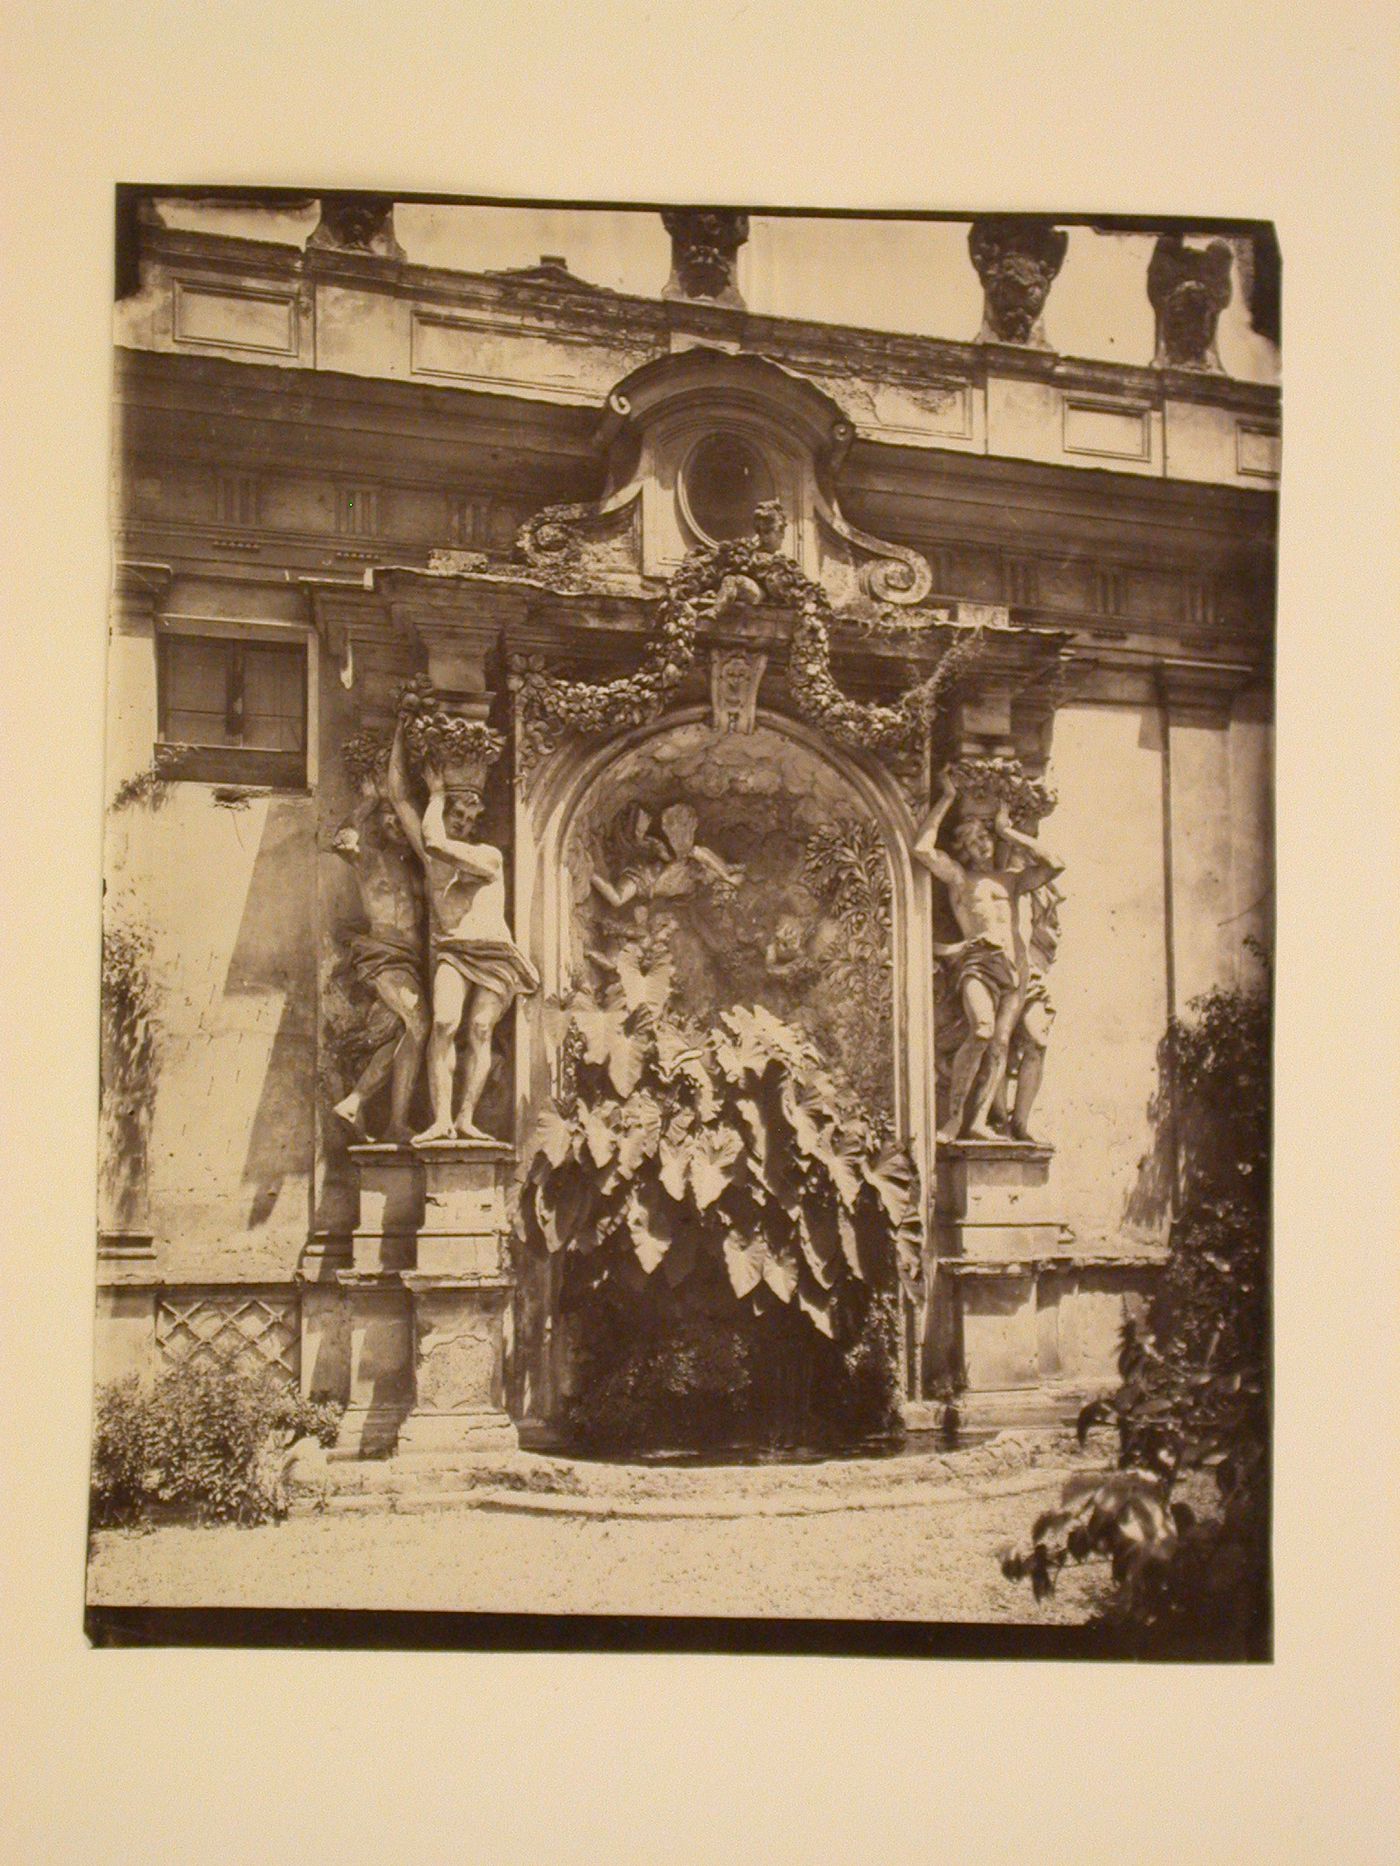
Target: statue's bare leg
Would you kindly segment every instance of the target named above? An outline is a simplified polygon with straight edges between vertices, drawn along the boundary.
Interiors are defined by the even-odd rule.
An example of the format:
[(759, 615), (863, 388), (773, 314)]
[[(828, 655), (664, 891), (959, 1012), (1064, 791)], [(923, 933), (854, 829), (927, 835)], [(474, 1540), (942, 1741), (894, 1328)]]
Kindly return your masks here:
[(466, 1021), (465, 1041), (466, 1061), (461, 1095), (454, 1126), (460, 1138), (489, 1139), (475, 1124), (476, 1109), (485, 1086), (491, 1063), (491, 1040), (495, 1027), (510, 1001), (510, 996), (478, 984), (473, 990)]
[(1018, 1030), (1019, 1061), (1015, 1101), (1010, 1123), (1010, 1131), (1015, 1138), (1027, 1141), (1035, 1139), (1029, 1128), (1030, 1115), (1042, 1081), (1052, 1013), (1048, 1012), (1043, 1002), (1036, 1001), (1025, 1009)]
[(996, 1020), (996, 1004), (990, 989), (977, 978), (964, 980), (961, 993), (962, 1010), (968, 1033), (954, 1056), (950, 1071), (947, 1121), (937, 1136), (941, 1142), (950, 1143), (962, 1137), (964, 1110), (993, 1033)]
[(432, 1023), (427, 1042), (427, 1070), (432, 1119), (428, 1128), (413, 1136), (414, 1145), (455, 1138), (452, 1110), (452, 1092), (456, 1061), (456, 1041), (468, 990), (467, 982), (452, 966), (439, 962), (434, 975)]
[(972, 1107), (965, 1124), (965, 1134), (967, 1138), (1000, 1139), (987, 1118), (996, 1091), (1005, 1071), (1011, 1035), (1020, 1016), (1022, 995), (1016, 991), (1007, 991), (996, 1005), (993, 1029), (982, 1060), (982, 1071), (972, 1098)]
[(991, 1101), (988, 1119), (992, 1127), (999, 1133), (1004, 1134), (1010, 1131), (1012, 1117), (1013, 1079), (1020, 1066), (1021, 1044), (1018, 1025), (1017, 1033), (1013, 1033), (1006, 1063), (999, 1073)]
[(365, 1108), (390, 1076), (394, 1060), (397, 1039), (391, 1038), (376, 1048), (349, 1093), (333, 1106), (333, 1112), (348, 1124), (359, 1139), (367, 1142), (370, 1138), (365, 1122)]
[(390, 1122), (386, 1139), (401, 1143), (409, 1139), (409, 1106), (421, 1065), (429, 1029), (429, 1016), (422, 986), (413, 974), (405, 970), (381, 973), (376, 981), (376, 987), (382, 1000), (398, 1019), (403, 1028), (393, 1050), (390, 1102)]

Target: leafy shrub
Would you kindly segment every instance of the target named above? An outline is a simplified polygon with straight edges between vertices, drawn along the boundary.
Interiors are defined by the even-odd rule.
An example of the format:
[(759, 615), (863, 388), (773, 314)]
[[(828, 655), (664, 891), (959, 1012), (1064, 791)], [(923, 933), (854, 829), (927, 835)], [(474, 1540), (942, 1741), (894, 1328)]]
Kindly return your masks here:
[(153, 811), (160, 809), (169, 794), (171, 778), (175, 775), (181, 756), (181, 747), (169, 744), (157, 744), (148, 766), (124, 779), (116, 788), (110, 806), (113, 811), (119, 811), (138, 805), (148, 805)]
[[(669, 1431), (701, 1440), (728, 1432), (737, 1418), (794, 1416), (796, 1402), (762, 1394), (761, 1380), (788, 1355), (813, 1395), (849, 1388), (831, 1413), (830, 1430), (888, 1424), (892, 1373), (877, 1374), (874, 1347), (855, 1348), (867, 1323), (889, 1335), (897, 1271), (911, 1289), (918, 1283), (921, 1230), (916, 1174), (909, 1154), (829, 1072), (808, 1040), (762, 1008), (732, 1007), (703, 1030), (670, 1012), (670, 966), (646, 969), (625, 949), (603, 1003), (582, 997), (562, 1017), (564, 1092), (541, 1116), (528, 1147), (520, 1219), (529, 1243), (568, 1256), (567, 1292), (581, 1323), (584, 1397), (575, 1417), (582, 1434), (607, 1437), (605, 1387), (616, 1409), (615, 1430), (652, 1442)], [(726, 1391), (704, 1371), (727, 1356), (733, 1360)], [(872, 1310), (871, 1291), (890, 1292), (890, 1302)], [(796, 1409), (816, 1420), (822, 1407), (815, 1401)]]
[(336, 1444), (345, 1407), (344, 1402), (327, 1396), (303, 1396), (295, 1387), (277, 1385), (270, 1417), (271, 1428), (286, 1435), (289, 1444), (303, 1437), (314, 1437), (327, 1450)]
[[(1265, 1650), (1268, 1624), (1270, 1005), (1266, 989), (1213, 991), (1193, 1002), (1194, 1019), (1172, 1025), (1165, 1048), (1180, 1164), (1180, 1205), (1171, 1232), (1169, 1255), (1143, 1331), (1125, 1326), (1118, 1390), (1086, 1406), (1078, 1420), (1081, 1443), (1095, 1427), (1111, 1422), (1118, 1434), (1119, 1471), (1071, 1481), (1057, 1510), (1045, 1513), (1033, 1527), (1030, 1546), (1002, 1558), (1011, 1579), (1029, 1578), (1038, 1599), (1048, 1592), (1065, 1561), (1107, 1556), (1120, 1589), (1112, 1616), (1159, 1646), (1189, 1645), (1219, 1656), (1250, 1656)], [(1181, 1484), (1202, 1486), (1208, 1507), (1199, 1513), (1175, 1493)]]
[(334, 1401), (304, 1399), (267, 1372), (213, 1363), (190, 1362), (161, 1374), (148, 1386), (131, 1376), (98, 1389), (90, 1501), (94, 1528), (131, 1521), (153, 1506), (175, 1507), (203, 1520), (255, 1523), (285, 1515), (287, 1499), (281, 1476), (281, 1449), (293, 1439), (310, 1435), (332, 1444), (342, 1408)]
[(130, 1521), (139, 1513), (144, 1502), (147, 1469), (146, 1440), (148, 1400), (135, 1374), (99, 1387), (96, 1400), (91, 1481), (91, 1514), (95, 1527)]

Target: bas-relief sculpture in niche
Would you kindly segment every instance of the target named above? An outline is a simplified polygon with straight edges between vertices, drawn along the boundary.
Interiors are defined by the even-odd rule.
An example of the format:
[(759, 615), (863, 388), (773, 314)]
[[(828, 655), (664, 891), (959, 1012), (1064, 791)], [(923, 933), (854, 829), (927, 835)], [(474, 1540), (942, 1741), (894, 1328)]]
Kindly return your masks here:
[(1041, 1081), (1053, 1012), (1044, 979), (1058, 940), (1058, 878), (1064, 866), (1032, 837), (1015, 827), (1007, 798), (995, 802), (988, 822), (988, 797), (963, 796), (963, 812), (951, 836), (952, 850), (939, 846), (940, 832), (959, 794), (958, 775), (947, 769), (941, 774), (937, 799), (918, 833), (913, 854), (942, 884), (961, 938), (936, 942), (939, 1043), (948, 1059), (939, 1139), (947, 1144), (961, 1139), (1033, 1141), (1029, 1122)]
[[(359, 807), (331, 844), (354, 872), (368, 929), (348, 938), (349, 1006), (331, 1007), (332, 1039), (348, 1055), (370, 1051), (348, 1092), (334, 1103), (334, 1112), (363, 1141), (379, 1090), (390, 1085), (389, 1108), (379, 1137), (395, 1142), (491, 1139), (476, 1119), (493, 1065), (492, 1036), (515, 996), (536, 990), (539, 978), (513, 942), (505, 915), (504, 861), (495, 844), (470, 839), (480, 817), (487, 770), (501, 748), (494, 734), (478, 723), (452, 717), (421, 681), (410, 684), (390, 744), (358, 733), (344, 747), (344, 762), (359, 791)], [(429, 1119), (416, 1133), (413, 1117), (425, 1057)], [(399, 1028), (385, 1030), (386, 1011)], [(355, 997), (362, 1019), (355, 1030)]]
[(876, 827), (836, 775), (808, 750), (761, 723), (748, 733), (698, 723), (678, 726), (625, 753), (601, 775), (577, 820), (565, 855), (572, 904), (570, 966), (575, 984), (600, 988), (626, 948), (653, 961), (668, 957), (674, 967), (676, 1000), (688, 1015), (702, 1021), (735, 1004), (758, 1004), (806, 1032), (830, 1063), (849, 1079), (874, 1111), (890, 1113), (894, 1101), (889, 867)]

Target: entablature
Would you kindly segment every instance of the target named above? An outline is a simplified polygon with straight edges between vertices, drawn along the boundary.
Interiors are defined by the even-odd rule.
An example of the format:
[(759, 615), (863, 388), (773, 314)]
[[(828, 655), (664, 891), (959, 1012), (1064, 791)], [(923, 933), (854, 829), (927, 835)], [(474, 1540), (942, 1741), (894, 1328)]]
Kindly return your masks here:
[(620, 377), (696, 345), (771, 357), (836, 398), (859, 439), (885, 445), (1047, 461), (1070, 469), (1265, 488), (1278, 483), (1279, 395), (1276, 386), (1189, 368), (1106, 363), (1013, 344), (954, 341), (750, 313), (740, 305), (643, 298), (600, 288), (546, 267), (513, 274), (471, 274), (412, 264), (386, 253), (310, 246), (306, 249), (149, 226), (143, 230), (143, 288), (117, 307), (118, 342), (136, 349), (232, 358), (242, 365), (392, 379), (601, 410)]

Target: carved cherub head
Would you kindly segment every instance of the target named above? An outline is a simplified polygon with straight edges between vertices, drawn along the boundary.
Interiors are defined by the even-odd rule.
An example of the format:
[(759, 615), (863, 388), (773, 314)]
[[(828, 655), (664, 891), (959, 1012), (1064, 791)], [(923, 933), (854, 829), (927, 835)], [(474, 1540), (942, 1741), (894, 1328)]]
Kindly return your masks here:
[(789, 960), (796, 957), (803, 949), (806, 935), (806, 925), (796, 914), (784, 914), (778, 920), (774, 929), (772, 944), (775, 957), (780, 960)]
[(767, 500), (759, 503), (755, 508), (753, 516), (754, 533), (764, 549), (775, 553), (780, 549), (786, 530), (786, 515), (780, 502), (776, 500)]

